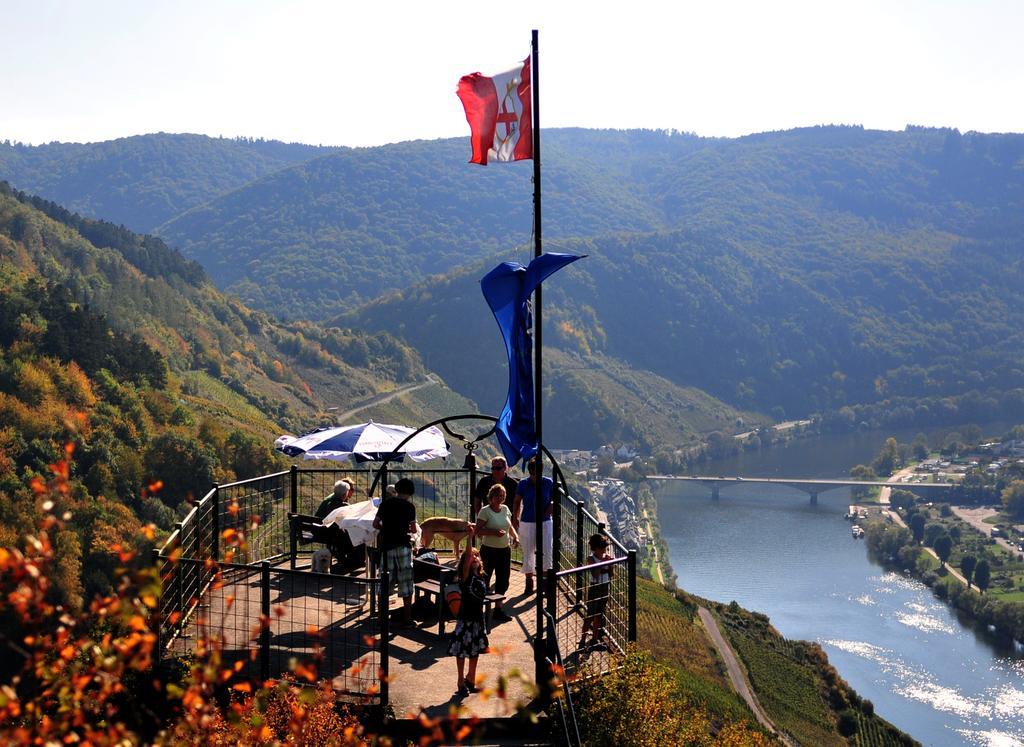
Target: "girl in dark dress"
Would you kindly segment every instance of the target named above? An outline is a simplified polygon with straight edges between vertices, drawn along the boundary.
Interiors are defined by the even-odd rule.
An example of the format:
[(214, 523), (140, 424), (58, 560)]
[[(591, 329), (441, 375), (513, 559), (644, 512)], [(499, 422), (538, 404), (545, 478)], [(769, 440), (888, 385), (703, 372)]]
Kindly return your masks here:
[[(470, 545), (463, 553), (460, 559), (458, 570), (461, 598), (456, 625), (448, 646), (448, 654), (456, 657), (458, 678), (457, 683), (457, 693), (465, 698), (470, 692), (476, 692), (476, 671), (479, 654), (486, 652), (489, 644), (484, 624), (483, 603), (487, 593), (487, 586), (483, 576), (483, 569), (479, 551)], [(466, 659), (469, 660), (468, 672), (464, 670)]]

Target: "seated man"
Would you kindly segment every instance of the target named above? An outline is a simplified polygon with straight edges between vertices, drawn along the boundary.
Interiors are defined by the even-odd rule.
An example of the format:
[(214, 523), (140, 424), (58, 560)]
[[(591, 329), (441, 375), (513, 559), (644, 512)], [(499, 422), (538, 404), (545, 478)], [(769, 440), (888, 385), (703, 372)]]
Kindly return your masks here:
[(351, 496), (353, 492), (352, 482), (342, 479), (335, 482), (333, 488), (333, 492), (324, 499), (316, 510), (314, 515), (318, 518), (323, 519), (332, 511), (342, 506), (348, 505)]
[[(330, 550), (335, 559), (344, 565), (348, 565), (360, 559), (354, 556), (352, 543), (347, 532), (335, 525), (331, 525), (315, 532), (313, 540), (324, 543)], [(318, 518), (322, 519), (339, 507), (348, 505), (349, 500), (353, 493), (353, 487), (350, 481), (343, 479), (335, 482), (333, 488), (333, 492), (323, 500), (314, 515)]]

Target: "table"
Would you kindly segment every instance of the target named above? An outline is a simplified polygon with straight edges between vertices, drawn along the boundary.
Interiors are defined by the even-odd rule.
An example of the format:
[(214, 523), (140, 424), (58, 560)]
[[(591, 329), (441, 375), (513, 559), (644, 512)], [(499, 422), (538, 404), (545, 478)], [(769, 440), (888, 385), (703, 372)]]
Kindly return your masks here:
[[(368, 547), (376, 547), (378, 532), (373, 526), (380, 500), (378, 497), (370, 500), (339, 507), (325, 516), (322, 523), (326, 527), (333, 524), (346, 531), (354, 547), (364, 543)], [(420, 543), (421, 531), (418, 524), (413, 537), (415, 546)]]
[[(377, 572), (375, 554), (370, 552), (370, 548), (376, 548), (379, 531), (372, 527), (380, 501), (379, 497), (370, 500), (339, 507), (325, 516), (322, 523), (326, 527), (334, 525), (347, 532), (354, 547), (363, 544), (367, 553), (367, 578), (376, 578)], [(421, 535), (420, 527), (417, 523), (413, 539), (414, 546), (419, 544)], [(374, 595), (371, 595), (371, 613), (376, 609), (376, 601)]]
[(354, 547), (363, 544), (375, 548), (378, 532), (373, 526), (379, 503), (379, 498), (338, 507), (325, 516), (322, 522), (325, 527), (334, 525), (347, 532)]

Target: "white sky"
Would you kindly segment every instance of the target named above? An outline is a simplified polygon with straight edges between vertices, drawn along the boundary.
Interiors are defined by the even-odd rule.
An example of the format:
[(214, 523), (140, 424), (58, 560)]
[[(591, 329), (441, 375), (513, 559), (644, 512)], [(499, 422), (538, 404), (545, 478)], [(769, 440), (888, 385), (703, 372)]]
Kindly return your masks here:
[(705, 135), (736, 135), (815, 124), (842, 123), (901, 130), (906, 123), (984, 131), (1024, 131), (1024, 2), (987, 0), (689, 2), (530, 0), (507, 2), (260, 0), (0, 0), (0, 138), (26, 142), (93, 141), (157, 131), (253, 136), (322, 144), (365, 145), (469, 133), (454, 88), (462, 73), (497, 73), (528, 55), (531, 28), (540, 29), (541, 119), (543, 127), (673, 128)]

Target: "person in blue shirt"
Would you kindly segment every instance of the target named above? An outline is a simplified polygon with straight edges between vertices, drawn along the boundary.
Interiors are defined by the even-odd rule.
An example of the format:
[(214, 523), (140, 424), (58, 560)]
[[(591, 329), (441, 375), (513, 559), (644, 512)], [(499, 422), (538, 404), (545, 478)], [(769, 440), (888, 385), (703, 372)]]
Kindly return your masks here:
[(526, 576), (525, 594), (531, 594), (534, 590), (535, 555), (536, 549), (538, 519), (535, 515), (536, 482), (540, 479), (542, 504), (540, 521), (543, 540), (543, 555), (544, 571), (550, 571), (552, 567), (553, 539), (553, 504), (552, 500), (553, 480), (548, 477), (539, 477), (537, 470), (537, 461), (535, 456), (528, 463), (529, 476), (519, 482), (516, 491), (513, 512), (513, 525), (518, 531), (523, 554), (523, 572)]

